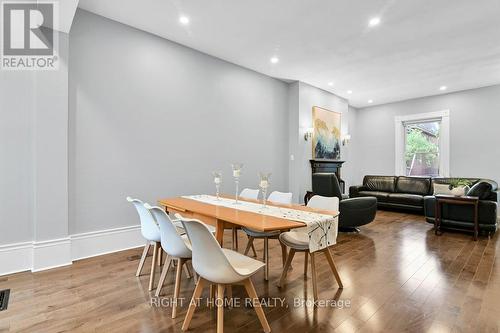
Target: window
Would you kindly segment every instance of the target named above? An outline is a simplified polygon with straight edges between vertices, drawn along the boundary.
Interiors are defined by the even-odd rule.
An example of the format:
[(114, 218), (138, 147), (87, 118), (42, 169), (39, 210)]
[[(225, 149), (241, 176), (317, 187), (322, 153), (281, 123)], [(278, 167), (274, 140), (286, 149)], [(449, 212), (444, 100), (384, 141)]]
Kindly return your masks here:
[(435, 177), (440, 176), (449, 177), (449, 110), (443, 111), (405, 116), (395, 117), (396, 140), (395, 145), (396, 149), (395, 160), (396, 175), (415, 176), (430, 176)]
[(404, 123), (405, 131), (405, 176), (439, 176), (439, 159), (440, 161), (439, 148), (440, 120), (433, 120), (435, 121), (412, 122)]

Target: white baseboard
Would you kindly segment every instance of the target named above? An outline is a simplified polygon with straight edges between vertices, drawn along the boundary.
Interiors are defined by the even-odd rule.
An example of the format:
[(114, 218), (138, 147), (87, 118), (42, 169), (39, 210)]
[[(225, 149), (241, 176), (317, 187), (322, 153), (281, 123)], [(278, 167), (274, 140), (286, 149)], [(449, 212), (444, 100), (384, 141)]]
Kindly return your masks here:
[(73, 260), (77, 260), (105, 254), (142, 246), (144, 246), (145, 241), (141, 234), (140, 226), (131, 226), (100, 231), (77, 234), (71, 236), (72, 251), (71, 251)]
[(145, 243), (140, 231), (140, 226), (130, 226), (118, 228), (72, 235), (67, 238), (57, 239), (39, 242), (32, 241), (5, 245), (0, 245), (0, 276), (30, 270), (36, 272), (72, 264), (72, 261), (138, 247), (142, 247)]
[(28, 242), (19, 243), (4, 245), (0, 246), (0, 276), (29, 270), (32, 268), (32, 241)]
[(68, 265), (72, 264), (71, 255), (71, 240), (68, 238), (64, 238), (60, 239), (37, 242), (33, 242), (33, 262), (31, 270), (35, 272)]

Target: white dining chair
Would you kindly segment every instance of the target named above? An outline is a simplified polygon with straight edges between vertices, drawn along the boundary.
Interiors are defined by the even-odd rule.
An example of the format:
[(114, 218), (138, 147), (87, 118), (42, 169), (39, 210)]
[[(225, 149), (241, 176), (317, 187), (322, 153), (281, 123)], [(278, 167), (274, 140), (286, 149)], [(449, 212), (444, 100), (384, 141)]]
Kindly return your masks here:
[[(248, 242), (244, 254), (247, 255), (249, 251), (253, 246), (254, 239), (264, 239), (264, 250), (263, 257), (265, 264), (265, 270), (264, 274), (266, 282), (268, 280), (269, 272), (269, 245), (268, 243), (269, 239), (278, 239), (281, 231), (262, 232), (253, 230), (248, 228), (242, 228), (248, 237)], [(268, 201), (280, 204), (283, 204), (287, 205), (292, 203), (292, 193), (286, 193), (277, 191), (273, 191), (268, 197)], [(280, 243), (282, 250), (282, 263), (284, 267), (285, 261), (287, 256), (286, 247)]]
[(153, 245), (153, 256), (152, 260), (149, 284), (149, 292), (153, 289), (156, 262), (159, 266), (161, 263), (161, 247), (160, 242), (161, 240), (159, 228), (150, 212), (144, 207), (144, 203), (140, 200), (127, 197), (127, 201), (132, 203), (136, 209), (140, 219), (141, 231), (142, 236), (147, 240), (136, 272), (136, 276), (139, 277), (142, 270), (151, 245)]
[[(296, 231), (291, 231), (280, 234), (279, 239), (282, 244), (290, 248), (285, 265), (278, 284), (278, 288), (282, 286), (285, 280), (289, 268), (296, 252), (305, 252), (304, 271), (304, 276), (307, 276), (308, 260), (309, 255), (311, 259), (311, 270), (313, 289), (313, 296), (314, 300), (318, 299), (316, 265), (316, 258), (317, 252), (323, 252), (326, 257), (327, 261), (338, 284), (340, 289), (342, 289), (343, 285), (329, 249), (328, 248), (315, 252), (310, 252), (309, 247), (309, 237), (306, 232)], [(308, 202), (307, 206), (313, 208), (331, 211), (338, 211), (339, 205), (339, 199), (336, 197), (323, 197), (325, 196), (314, 195)]]
[(258, 189), (254, 189), (246, 188), (242, 190), (239, 196), (241, 198), (253, 200), (258, 200), (259, 192), (259, 190)]
[[(251, 279), (254, 274), (264, 266), (262, 262), (256, 260), (231, 250), (222, 248), (206, 226), (199, 220), (180, 218), (183, 224), (191, 243), (192, 251), (192, 261), (194, 269), (199, 276), (185, 319), (182, 326), (183, 331), (188, 329), (198, 301), (205, 286), (217, 285), (217, 300), (215, 303), (217, 307), (217, 333), (223, 333), (224, 304), (223, 303), (225, 288), (235, 284), (243, 284), (249, 296), (252, 300), (259, 300)], [(265, 332), (270, 332), (270, 328), (260, 303), (256, 301), (253, 305), (259, 320)]]
[[(182, 268), (186, 267), (192, 256), (189, 241), (186, 234), (181, 235), (179, 228), (174, 224), (164, 209), (156, 206), (150, 206), (147, 202), (144, 206), (154, 217), (159, 224), (161, 240), (161, 246), (167, 255), (166, 261), (164, 265), (156, 291), (155, 296), (159, 297), (162, 288), (166, 277), (174, 259), (177, 264), (173, 299), (172, 318), (176, 318), (178, 300), (182, 275)], [(189, 272), (187, 277), (190, 277)]]
[(292, 193), (286, 192), (273, 191), (268, 197), (268, 201), (277, 203), (282, 204), (291, 204), (293, 195)]
[[(260, 189), (256, 189), (244, 188), (240, 193), (239, 197), (243, 199), (256, 200), (258, 200), (259, 193)], [(237, 251), (239, 247), (238, 244), (238, 230), (242, 228), (238, 227), (232, 227), (232, 249)], [(255, 257), (257, 256), (255, 248), (252, 243), (251, 248)]]

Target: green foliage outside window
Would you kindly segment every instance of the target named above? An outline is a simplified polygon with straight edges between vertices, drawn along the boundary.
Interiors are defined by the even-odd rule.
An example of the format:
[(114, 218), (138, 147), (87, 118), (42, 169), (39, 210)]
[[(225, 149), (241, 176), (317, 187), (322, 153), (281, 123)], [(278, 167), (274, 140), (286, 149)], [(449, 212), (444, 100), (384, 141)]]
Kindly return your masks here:
[(425, 162), (427, 166), (431, 166), (433, 162), (438, 156), (438, 145), (429, 141), (424, 135), (420, 129), (412, 128), (407, 132), (405, 157), (407, 164), (411, 162), (415, 154), (426, 154)]

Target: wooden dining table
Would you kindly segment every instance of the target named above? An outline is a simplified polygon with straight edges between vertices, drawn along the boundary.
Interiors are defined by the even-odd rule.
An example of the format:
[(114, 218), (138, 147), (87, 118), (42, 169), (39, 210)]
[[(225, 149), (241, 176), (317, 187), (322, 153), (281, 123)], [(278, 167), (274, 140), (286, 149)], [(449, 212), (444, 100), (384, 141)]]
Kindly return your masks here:
[[(304, 223), (283, 218), (275, 217), (253, 212), (239, 210), (237, 204), (233, 207), (218, 206), (183, 197), (172, 197), (158, 200), (158, 204), (162, 207), (169, 213), (178, 213), (185, 217), (197, 219), (214, 226), (216, 230), (215, 236), (218, 242), (223, 246), (223, 239), (224, 229), (236, 227), (246, 227), (257, 231), (266, 232), (280, 230), (287, 230), (304, 227)], [(340, 213), (336, 211), (320, 210), (297, 204), (284, 205), (267, 201), (267, 205), (275, 206), (336, 216)], [(240, 199), (240, 201), (257, 202), (256, 200)], [(229, 196), (222, 196), (226, 198), (233, 198)]]

